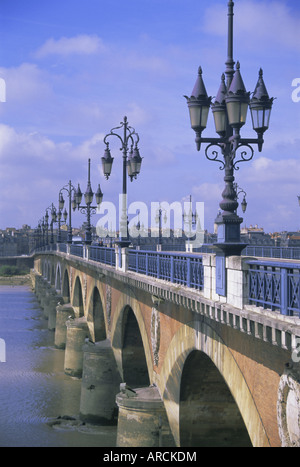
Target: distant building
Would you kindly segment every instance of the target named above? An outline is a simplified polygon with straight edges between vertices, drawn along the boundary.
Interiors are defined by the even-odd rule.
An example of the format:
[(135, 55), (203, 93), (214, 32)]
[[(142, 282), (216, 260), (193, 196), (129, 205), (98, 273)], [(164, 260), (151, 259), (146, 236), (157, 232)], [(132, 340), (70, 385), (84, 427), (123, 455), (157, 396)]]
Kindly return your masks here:
[(276, 246), (285, 247), (300, 247), (300, 232), (298, 231), (284, 231), (282, 232), (276, 232), (272, 234), (273, 239)]
[(24, 254), (28, 254), (34, 245), (34, 229), (33, 231), (29, 225), (23, 225), (21, 229), (17, 229), (13, 227), (8, 227), (4, 230), (0, 230), (0, 256), (19, 256)]
[(274, 246), (275, 244), (273, 239), (271, 235), (265, 233), (263, 228), (257, 225), (254, 226), (250, 225), (250, 227), (246, 227), (241, 228), (241, 241), (251, 245), (268, 246)]

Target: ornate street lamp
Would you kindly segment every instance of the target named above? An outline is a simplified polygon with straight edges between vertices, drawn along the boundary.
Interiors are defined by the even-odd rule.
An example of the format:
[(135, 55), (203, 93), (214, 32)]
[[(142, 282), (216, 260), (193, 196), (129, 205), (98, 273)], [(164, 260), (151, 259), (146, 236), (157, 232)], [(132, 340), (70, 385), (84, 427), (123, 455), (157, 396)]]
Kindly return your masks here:
[(60, 190), (59, 195), (58, 210), (57, 214), (58, 230), (57, 239), (57, 243), (61, 243), (61, 223), (62, 215), (64, 220), (63, 223), (65, 224), (67, 223), (68, 215), (66, 208), (62, 214), (62, 211), (64, 207), (64, 202), (65, 202), (61, 191)]
[(95, 194), (95, 198), (97, 206), (92, 206), (94, 196), (94, 192), (92, 190), (90, 178), (90, 169), (91, 161), (89, 158), (88, 163), (88, 179), (86, 191), (84, 197), (86, 205), (81, 207), (82, 197), (83, 197), (79, 183), (76, 191), (75, 189), (74, 197), (72, 202), (74, 211), (77, 208), (82, 214), (86, 214), (87, 218), (87, 224), (85, 236), (85, 244), (90, 245), (92, 242), (92, 235), (91, 230), (92, 232), (91, 221), (91, 215), (96, 213), (103, 199), (103, 194), (100, 187), (99, 183), (97, 191)]
[(45, 218), (46, 224), (46, 242), (48, 245), (48, 225), (49, 217), (48, 210), (50, 210), (51, 217), (50, 226), (50, 230), (51, 234), (50, 241), (51, 244), (54, 244), (54, 239), (53, 224), (57, 222), (57, 218), (56, 209), (53, 203), (51, 203), (51, 204), (46, 210)]
[(187, 224), (188, 228), (188, 234), (189, 232), (188, 239), (188, 251), (190, 251), (190, 240), (192, 232), (192, 227), (196, 226), (198, 218), (198, 215), (196, 211), (194, 212), (193, 213), (192, 206), (192, 196), (190, 195), (189, 203), (190, 203), (189, 211), (187, 214), (184, 210), (184, 212), (182, 216), (183, 220), (183, 224)]
[[(72, 184), (71, 180), (69, 180), (69, 184), (62, 187), (59, 193), (59, 212), (61, 213), (64, 207), (65, 199), (64, 201), (63, 195), (63, 191), (66, 191), (69, 198), (69, 211), (67, 214), (66, 208), (63, 214), (64, 218), (65, 223), (66, 222), (68, 217), (68, 226), (67, 243), (70, 244), (72, 243), (73, 234), (72, 233), (72, 208), (76, 209), (76, 204), (75, 207), (72, 201), (72, 194), (75, 195), (76, 191), (76, 190)], [(59, 230), (59, 238), (60, 236), (60, 228)]]
[(237, 183), (234, 183), (234, 187), (236, 192), (236, 198), (238, 199), (240, 193), (243, 193), (243, 199), (241, 203), (242, 212), (245, 213), (246, 211), (247, 206), (246, 195), (247, 195), (245, 191), (241, 188), (239, 187)]
[[(105, 155), (101, 158), (103, 171), (107, 181), (111, 173), (114, 158), (112, 157), (110, 152), (108, 138), (115, 135), (121, 142), (121, 147), (120, 149), (123, 153), (123, 172), (122, 203), (122, 210), (120, 224), (120, 230), (118, 243), (120, 247), (125, 247), (130, 244), (128, 232), (127, 213), (127, 188), (126, 169), (131, 180), (136, 179), (141, 169), (142, 158), (140, 155), (138, 147), (139, 140), (139, 136), (136, 132), (135, 129), (128, 125), (127, 117), (125, 115), (123, 122), (117, 127), (111, 129), (109, 133), (105, 136), (104, 141), (106, 148), (104, 154)], [(119, 134), (114, 131), (119, 129), (123, 129), (123, 139)], [(128, 157), (129, 146), (130, 144), (130, 151)]]
[[(215, 221), (218, 226), (218, 240), (216, 245), (223, 253), (224, 257), (230, 255), (240, 255), (245, 245), (240, 242), (240, 225), (243, 220), (236, 213), (238, 205), (236, 192), (234, 186), (234, 171), (239, 169), (238, 164), (252, 159), (254, 151), (251, 145), (256, 144), (260, 153), (263, 145), (263, 134), (268, 129), (273, 101), (269, 96), (263, 78), (263, 73), (260, 68), (258, 81), (251, 99), (250, 94), (246, 89), (241, 75), (239, 61), (234, 70), (233, 49), (233, 10), (234, 2), (230, 0), (228, 4), (228, 55), (225, 73), (221, 78), (221, 84), (213, 104), (212, 98), (208, 97), (202, 76), (202, 69), (199, 67), (197, 80), (190, 97), (186, 97), (190, 115), (191, 125), (196, 134), (196, 147), (199, 152), (202, 143), (208, 143), (205, 149), (206, 158), (221, 164), (220, 169), (225, 171), (225, 188), (222, 194), (223, 198), (220, 204), (221, 212)], [(240, 134), (242, 128), (246, 122), (248, 107), (250, 107), (253, 128), (257, 134), (257, 138), (242, 138)], [(210, 138), (202, 137), (202, 133), (207, 125), (208, 115), (210, 106), (213, 113), (216, 133), (220, 136), (216, 138)], [(246, 206), (243, 200), (242, 209)], [(225, 75), (227, 79), (225, 84)]]
[(39, 247), (43, 246), (43, 229), (42, 225), (43, 221), (41, 219), (38, 223), (37, 232), (37, 247)]
[(164, 212), (164, 223), (166, 224), (168, 219), (166, 210), (160, 207), (159, 205), (159, 209), (157, 209), (155, 218), (155, 222), (159, 225), (159, 231), (158, 246), (159, 244), (161, 249), (162, 241), (162, 220), (163, 210)]
[(48, 245), (49, 240), (48, 235), (49, 225), (48, 220), (49, 222), (49, 215), (47, 209), (44, 217), (44, 223), (45, 239), (45, 244)]

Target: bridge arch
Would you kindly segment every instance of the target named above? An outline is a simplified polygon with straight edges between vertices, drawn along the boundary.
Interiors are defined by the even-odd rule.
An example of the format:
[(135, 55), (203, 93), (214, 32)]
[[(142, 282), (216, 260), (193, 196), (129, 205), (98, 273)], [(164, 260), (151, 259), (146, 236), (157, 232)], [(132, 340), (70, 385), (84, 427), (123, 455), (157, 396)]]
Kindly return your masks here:
[(55, 289), (60, 291), (60, 293), (62, 288), (61, 271), (61, 265), (58, 261), (56, 268), (55, 283)]
[(50, 280), (50, 266), (48, 261), (46, 259), (43, 264), (43, 274), (44, 278), (48, 281)]
[(50, 280), (50, 284), (53, 286), (55, 286), (55, 281), (56, 277), (55, 270), (55, 265), (53, 264), (51, 265)]
[(70, 281), (69, 276), (68, 269), (66, 268), (63, 273), (62, 284), (62, 288), (61, 290), (63, 298), (65, 303), (69, 303), (70, 301)]
[(42, 259), (39, 264), (39, 272), (41, 273), (44, 278), (46, 278), (46, 263), (45, 259)]
[[(174, 336), (168, 349), (160, 376), (159, 386), (165, 405), (171, 429), (177, 446), (185, 445), (189, 442), (183, 426), (187, 424), (188, 411), (184, 405), (188, 405), (189, 393), (190, 397), (197, 392), (194, 387), (188, 387), (188, 380), (193, 378), (201, 360), (203, 372), (218, 380), (222, 390), (228, 389), (232, 397), (230, 404), (234, 400), (253, 446), (258, 447), (270, 446), (269, 440), (248, 386), (238, 365), (229, 349), (218, 335), (208, 324), (198, 321), (193, 321), (181, 327)], [(191, 410), (201, 412), (201, 408), (195, 401), (191, 403), (192, 396), (190, 398)]]
[(103, 300), (97, 286), (95, 286), (92, 290), (89, 300), (88, 310), (87, 317), (87, 321), (89, 328), (90, 334), (93, 341), (96, 342), (107, 339), (105, 319), (103, 308)]
[(188, 356), (185, 361), (181, 378), (179, 413), (180, 447), (186, 447), (190, 446), (203, 447), (248, 447), (252, 446), (248, 433), (237, 405), (224, 379), (219, 371), (210, 358), (204, 352), (197, 350), (193, 350)]
[(145, 324), (141, 311), (139, 303), (133, 294), (132, 290), (128, 289), (127, 294), (123, 293), (117, 305), (114, 316), (111, 333), (111, 340), (119, 372), (123, 381), (135, 388), (140, 387), (147, 386), (152, 383), (153, 373), (153, 369), (152, 356)]
[(83, 297), (82, 286), (81, 281), (79, 276), (77, 275), (75, 279), (75, 284), (73, 288), (73, 296), (72, 301), (71, 303), (74, 309), (75, 315), (77, 317), (83, 317), (84, 315), (84, 308)]

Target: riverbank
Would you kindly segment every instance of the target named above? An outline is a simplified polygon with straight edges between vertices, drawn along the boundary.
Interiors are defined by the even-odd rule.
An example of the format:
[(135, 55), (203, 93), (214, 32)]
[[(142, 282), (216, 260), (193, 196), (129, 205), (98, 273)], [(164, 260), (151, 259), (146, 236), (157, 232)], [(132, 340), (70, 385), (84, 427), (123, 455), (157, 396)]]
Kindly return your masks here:
[(28, 275), (12, 276), (8, 277), (2, 276), (0, 276), (0, 287), (1, 285), (10, 286), (22, 286), (26, 285), (30, 286), (31, 285), (31, 281), (30, 274), (26, 274)]

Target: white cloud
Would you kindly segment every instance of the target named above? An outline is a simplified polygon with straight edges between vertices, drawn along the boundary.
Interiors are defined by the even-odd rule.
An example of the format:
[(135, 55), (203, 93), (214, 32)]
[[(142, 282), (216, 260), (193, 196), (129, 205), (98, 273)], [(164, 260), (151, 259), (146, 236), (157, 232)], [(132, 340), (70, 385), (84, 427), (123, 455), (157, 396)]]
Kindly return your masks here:
[(286, 184), (290, 185), (295, 184), (299, 185), (300, 173), (300, 167), (299, 160), (291, 158), (288, 158), (280, 160), (273, 160), (266, 157), (260, 157), (255, 160), (251, 166), (245, 174), (245, 179), (248, 181), (255, 182), (259, 183), (280, 182), (282, 189)]
[[(98, 167), (103, 150), (103, 134), (95, 134), (89, 139), (76, 146), (67, 141), (60, 143), (56, 143), (51, 139), (37, 132), (32, 133), (20, 132), (7, 125), (0, 125), (0, 175), (1, 189), (0, 212), (0, 228), (9, 225), (21, 225), (25, 223), (37, 224), (38, 219), (43, 215), (45, 209), (52, 202), (56, 204), (59, 190), (71, 179), (76, 186), (79, 181), (84, 190), (87, 180), (88, 157), (92, 159), (92, 185), (96, 190), (96, 185), (101, 181), (101, 187), (104, 179), (103, 175), (99, 173)], [(84, 221), (80, 217), (79, 222)]]
[[(249, 47), (255, 48), (263, 43), (265, 49), (266, 44), (274, 49), (275, 45), (285, 46), (295, 49), (300, 48), (297, 38), (299, 34), (300, 22), (300, 17), (294, 16), (284, 1), (268, 1), (247, 0), (236, 2), (234, 10), (234, 31), (237, 38)], [(226, 5), (223, 5), (213, 5), (206, 11), (204, 28), (206, 32), (217, 35), (227, 35)]]
[(24, 63), (17, 67), (7, 68), (1, 68), (0, 71), (6, 82), (6, 102), (9, 106), (11, 102), (18, 102), (18, 103), (31, 100), (36, 100), (42, 97), (50, 96), (51, 92), (51, 86), (49, 85), (49, 81), (46, 77), (46, 73), (41, 70), (37, 65), (29, 63)]
[(71, 38), (63, 37), (57, 40), (51, 38), (44, 43), (37, 51), (34, 55), (38, 58), (42, 58), (49, 55), (58, 55), (62, 56), (75, 55), (90, 55), (105, 51), (106, 47), (104, 45), (102, 40), (96, 35), (89, 35), (82, 34)]

